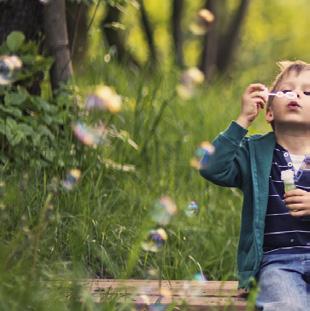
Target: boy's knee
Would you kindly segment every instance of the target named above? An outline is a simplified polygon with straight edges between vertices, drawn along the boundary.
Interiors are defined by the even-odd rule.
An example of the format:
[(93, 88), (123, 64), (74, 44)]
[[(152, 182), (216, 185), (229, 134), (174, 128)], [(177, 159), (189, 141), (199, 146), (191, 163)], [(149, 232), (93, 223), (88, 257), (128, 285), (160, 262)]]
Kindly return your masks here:
[(269, 302), (261, 304), (258, 303), (256, 307), (256, 310), (259, 311), (303, 311), (307, 310), (307, 307), (299, 302), (298, 301), (284, 300), (286, 301), (276, 302)]

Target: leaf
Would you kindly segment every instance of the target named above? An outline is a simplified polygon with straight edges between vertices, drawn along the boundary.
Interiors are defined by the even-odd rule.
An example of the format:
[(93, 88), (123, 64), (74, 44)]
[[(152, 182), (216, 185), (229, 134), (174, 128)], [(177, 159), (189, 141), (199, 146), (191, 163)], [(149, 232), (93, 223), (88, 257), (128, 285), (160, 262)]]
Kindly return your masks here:
[(7, 38), (6, 42), (8, 47), (10, 51), (15, 52), (21, 47), (25, 40), (25, 37), (23, 33), (18, 31), (12, 31), (7, 37)]
[(22, 111), (20, 109), (13, 107), (7, 107), (0, 105), (0, 110), (6, 113), (7, 114), (11, 114), (9, 115), (19, 118), (23, 117), (22, 116)]
[(12, 140), (10, 142), (12, 146), (14, 146), (21, 142), (22, 140), (25, 136), (23, 132), (19, 131), (17, 131), (14, 136)]
[(40, 125), (38, 129), (38, 133), (39, 132), (41, 136), (46, 136), (53, 140), (55, 137), (52, 133), (46, 126), (42, 125)]
[(6, 135), (6, 127), (5, 123), (3, 119), (0, 119), (0, 133), (4, 135)]
[(36, 108), (40, 110), (40, 111), (53, 112), (57, 111), (57, 108), (52, 105), (47, 101), (39, 97), (31, 97), (31, 99)]
[(30, 136), (34, 135), (34, 130), (28, 125), (24, 123), (20, 123), (19, 126), (19, 130), (24, 133), (25, 136)]
[(25, 102), (28, 96), (27, 92), (20, 92), (16, 93), (6, 93), (4, 101), (6, 106), (14, 106), (12, 105), (18, 106)]

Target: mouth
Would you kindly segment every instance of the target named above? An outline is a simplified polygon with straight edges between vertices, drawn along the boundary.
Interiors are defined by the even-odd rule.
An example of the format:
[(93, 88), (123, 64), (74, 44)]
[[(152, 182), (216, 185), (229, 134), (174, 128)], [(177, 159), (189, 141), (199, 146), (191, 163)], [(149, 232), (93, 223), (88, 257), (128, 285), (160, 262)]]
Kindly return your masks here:
[(295, 109), (302, 108), (301, 105), (299, 105), (296, 101), (292, 101), (288, 103), (287, 106), (289, 109)]

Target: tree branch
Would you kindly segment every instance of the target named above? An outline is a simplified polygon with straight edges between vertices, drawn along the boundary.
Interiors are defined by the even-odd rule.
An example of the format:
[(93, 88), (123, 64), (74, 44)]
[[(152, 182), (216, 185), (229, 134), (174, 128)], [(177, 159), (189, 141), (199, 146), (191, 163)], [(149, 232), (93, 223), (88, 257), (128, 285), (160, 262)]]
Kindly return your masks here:
[(181, 67), (185, 66), (184, 65), (183, 46), (183, 36), (181, 24), (182, 20), (182, 16), (184, 5), (184, 0), (173, 0), (172, 7), (171, 25), (172, 31), (172, 37), (174, 45), (175, 59), (176, 64)]
[(220, 72), (226, 71), (228, 67), (232, 60), (234, 52), (237, 46), (240, 30), (248, 9), (250, 2), (249, 0), (242, 0), (231, 22), (227, 32), (220, 40), (220, 47), (218, 51), (217, 62), (217, 66)]
[(156, 64), (157, 60), (157, 54), (155, 45), (153, 32), (154, 32), (150, 21), (145, 8), (144, 2), (145, 1), (141, 0), (139, 1), (140, 5), (141, 27), (144, 32), (147, 44), (149, 49), (151, 62)]

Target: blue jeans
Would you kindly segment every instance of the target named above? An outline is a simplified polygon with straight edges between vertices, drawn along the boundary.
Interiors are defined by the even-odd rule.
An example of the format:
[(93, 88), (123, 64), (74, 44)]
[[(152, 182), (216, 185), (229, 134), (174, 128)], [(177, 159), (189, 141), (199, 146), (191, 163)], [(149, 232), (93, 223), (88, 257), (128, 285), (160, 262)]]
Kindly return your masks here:
[(302, 254), (267, 254), (263, 256), (263, 258), (260, 271), (257, 278), (260, 290), (256, 302), (257, 310), (270, 311), (303, 311), (310, 310), (310, 253), (304, 253)]

